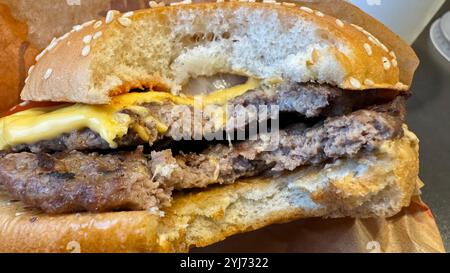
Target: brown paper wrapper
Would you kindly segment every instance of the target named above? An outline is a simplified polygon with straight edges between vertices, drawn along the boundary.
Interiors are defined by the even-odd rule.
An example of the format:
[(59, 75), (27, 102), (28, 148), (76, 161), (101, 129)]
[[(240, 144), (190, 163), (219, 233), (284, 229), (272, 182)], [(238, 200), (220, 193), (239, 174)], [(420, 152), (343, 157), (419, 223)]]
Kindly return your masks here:
[(249, 233), (238, 235), (228, 238), (224, 241), (205, 248), (194, 249), (194, 252), (239, 252), (243, 253), (250, 252), (262, 253), (269, 252), (285, 253), (289, 252), (302, 253), (411, 253), (436, 253), (445, 252), (440, 234), (430, 209), (421, 201), (417, 198), (411, 205), (396, 216), (386, 219), (381, 218), (373, 219), (353, 219), (349, 218), (337, 219), (322, 219), (316, 218), (300, 220), (289, 224), (274, 225)]
[[(394, 217), (386, 219), (306, 219), (291, 223), (270, 226), (254, 232), (234, 236), (214, 245), (193, 251), (200, 252), (401, 252), (445, 252), (441, 237), (430, 209), (418, 198), (414, 198), (410, 206)], [(8, 109), (19, 101), (19, 93), (23, 86), (28, 68), (34, 63), (34, 58), (54, 37), (58, 37), (69, 31), (73, 26), (105, 15), (108, 10), (113, 9), (125, 11), (148, 8), (148, 0), (40, 0), (36, 1), (22, 0), (0, 0), (0, 91), (0, 112)], [(413, 50), (395, 34), (380, 23), (357, 8), (342, 0), (309, 0), (307, 1), (291, 1), (320, 10), (326, 13), (355, 24), (361, 25), (376, 36), (385, 44), (396, 52), (401, 70), (401, 81), (409, 86), (419, 62)]]

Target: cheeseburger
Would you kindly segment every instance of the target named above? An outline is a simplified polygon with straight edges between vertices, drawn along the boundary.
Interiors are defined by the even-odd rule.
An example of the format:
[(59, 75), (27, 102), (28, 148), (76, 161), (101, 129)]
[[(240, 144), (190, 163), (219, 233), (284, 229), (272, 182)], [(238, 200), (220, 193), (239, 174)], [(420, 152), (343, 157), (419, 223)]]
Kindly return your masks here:
[(377, 36), (359, 26), (318, 8), (326, 5), (305, 5), (283, 2), (223, 2), (213, 3), (184, 3), (166, 6), (150, 1), (150, 9), (127, 12), (109, 11), (105, 18), (84, 23), (51, 43), (35, 60), (21, 94), (23, 102), (0, 119), (0, 251), (64, 252), (76, 242), (82, 252), (120, 251), (171, 252), (209, 245), (237, 233), (254, 230), (270, 224), (311, 217), (388, 217), (397, 214), (418, 192), (418, 140), (405, 124), (405, 108), (411, 78), (407, 74), (417, 62), (411, 49), (377, 22)]

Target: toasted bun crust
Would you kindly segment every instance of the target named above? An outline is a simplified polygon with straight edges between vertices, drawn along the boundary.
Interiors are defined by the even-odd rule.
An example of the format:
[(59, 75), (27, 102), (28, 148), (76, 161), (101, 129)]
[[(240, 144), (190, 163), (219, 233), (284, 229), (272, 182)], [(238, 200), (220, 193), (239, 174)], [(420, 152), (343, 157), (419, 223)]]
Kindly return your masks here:
[(50, 216), (31, 211), (23, 207), (20, 202), (9, 202), (6, 195), (0, 196), (0, 252), (66, 252), (70, 251), (93, 252), (161, 252), (187, 251), (193, 246), (202, 247), (222, 240), (231, 235), (257, 229), (270, 224), (290, 221), (301, 218), (318, 217), (386, 217), (394, 215), (410, 204), (411, 197), (418, 193), (418, 139), (408, 131), (402, 139), (385, 143), (379, 151), (353, 159), (339, 160), (330, 165), (304, 168), (277, 178), (265, 178), (243, 180), (234, 184), (209, 188), (200, 192), (174, 196), (173, 206), (165, 212), (164, 218), (145, 211), (103, 213), (99, 214), (87, 213)]
[(93, 104), (108, 103), (112, 96), (137, 88), (157, 86), (166, 87), (176, 93), (192, 77), (222, 73), (231, 73), (266, 79), (277, 79), (301, 82), (315, 81), (335, 85), (345, 89), (360, 90), (379, 88), (405, 90), (409, 87), (400, 82), (400, 73), (396, 55), (375, 37), (361, 27), (338, 20), (321, 12), (304, 7), (258, 3), (227, 2), (223, 3), (204, 3), (161, 7), (122, 14), (110, 12), (106, 19), (88, 22), (75, 28), (72, 32), (53, 41), (43, 52), (29, 77), (21, 95), (23, 100), (80, 102)]

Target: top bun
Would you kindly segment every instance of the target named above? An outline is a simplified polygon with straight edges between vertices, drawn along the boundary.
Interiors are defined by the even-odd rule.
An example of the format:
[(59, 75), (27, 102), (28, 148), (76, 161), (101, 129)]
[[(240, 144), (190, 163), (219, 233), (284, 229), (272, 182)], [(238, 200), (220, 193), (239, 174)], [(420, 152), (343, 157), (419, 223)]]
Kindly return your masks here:
[(109, 102), (112, 96), (127, 92), (131, 89), (157, 86), (166, 88), (176, 93), (191, 77), (213, 75), (219, 73), (230, 73), (265, 79), (277, 79), (300, 82), (312, 81), (326, 83), (350, 90), (362, 90), (378, 88), (397, 90), (407, 90), (408, 86), (400, 82), (400, 74), (396, 54), (363, 28), (340, 20), (316, 10), (287, 3), (266, 3), (222, 2), (178, 5), (154, 8), (121, 14), (116, 11), (110, 11), (105, 19), (87, 22), (80, 26), (75, 26), (71, 32), (53, 41), (37, 58), (38, 62), (32, 69), (21, 95), (23, 100), (74, 102), (93, 104), (104, 104)]

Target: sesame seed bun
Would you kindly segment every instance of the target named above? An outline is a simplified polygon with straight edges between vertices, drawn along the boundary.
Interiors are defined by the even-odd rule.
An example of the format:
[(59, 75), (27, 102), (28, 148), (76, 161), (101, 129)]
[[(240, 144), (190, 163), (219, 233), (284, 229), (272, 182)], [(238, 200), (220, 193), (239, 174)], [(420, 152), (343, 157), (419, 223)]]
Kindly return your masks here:
[(299, 82), (313, 81), (330, 84), (349, 90), (362, 90), (378, 88), (406, 91), (410, 82), (402, 82), (401, 71), (403, 62), (390, 47), (381, 42), (383, 37), (376, 37), (360, 26), (346, 22), (321, 11), (302, 6), (289, 4), (230, 2), (218, 3), (202, 3), (160, 7), (122, 14), (112, 11), (103, 19), (77, 26), (68, 34), (54, 40), (38, 57), (21, 95), (23, 100), (79, 102), (93, 104), (108, 103), (112, 96), (127, 92), (131, 89), (160, 86), (176, 92), (192, 77), (222, 73), (230, 73), (265, 79), (274, 78)]

